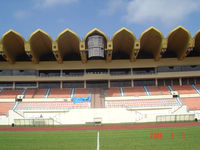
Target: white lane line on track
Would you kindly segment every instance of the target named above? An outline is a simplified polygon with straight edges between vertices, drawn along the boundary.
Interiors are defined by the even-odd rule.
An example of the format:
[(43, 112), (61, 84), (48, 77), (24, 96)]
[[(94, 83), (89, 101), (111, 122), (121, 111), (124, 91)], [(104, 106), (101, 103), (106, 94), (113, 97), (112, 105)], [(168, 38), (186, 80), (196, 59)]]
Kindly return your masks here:
[(97, 133), (97, 150), (100, 150), (99, 141), (99, 130)]

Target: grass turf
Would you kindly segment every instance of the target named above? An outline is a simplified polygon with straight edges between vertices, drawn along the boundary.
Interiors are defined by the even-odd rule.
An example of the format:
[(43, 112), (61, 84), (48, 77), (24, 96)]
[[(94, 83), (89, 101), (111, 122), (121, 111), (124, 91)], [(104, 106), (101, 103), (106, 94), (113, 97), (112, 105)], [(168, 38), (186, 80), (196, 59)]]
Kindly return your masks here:
[(9, 132), (11, 131), (5, 132), (0, 132), (0, 150), (52, 150), (92, 150), (96, 149), (96, 131), (91, 131), (41, 131), (29, 131), (27, 132), (17, 131)]
[[(100, 136), (101, 150), (181, 150), (185, 149), (190, 150), (199, 150), (200, 148), (199, 142), (200, 136), (200, 128), (199, 126), (193, 126), (195, 127), (190, 127), (168, 128), (146, 129), (123, 130), (111, 130), (107, 131), (105, 130), (100, 132)], [(158, 139), (151, 139), (151, 133), (162, 133), (163, 137), (164, 138)], [(184, 133), (184, 139), (182, 139), (182, 133)], [(171, 135), (173, 132), (173, 139), (171, 139), (172, 135)]]
[[(142, 129), (120, 130), (104, 130), (100, 131), (100, 150), (152, 150), (156, 149), (163, 150), (180, 150), (185, 149), (196, 150), (200, 149), (199, 143), (200, 135), (200, 126), (196, 126), (192, 127), (167, 128), (147, 129)], [(95, 150), (96, 148), (97, 131), (41, 131), (43, 132), (38, 131), (36, 132), (32, 131), (28, 132), (16, 131), (13, 132), (10, 131), (0, 132), (0, 150), (27, 150), (25, 149), (33, 150), (62, 150), (66, 149), (73, 150)], [(163, 139), (151, 139), (151, 133), (162, 133)], [(175, 134), (173, 139), (171, 139), (171, 133)], [(182, 134), (184, 131), (184, 139), (182, 139)]]

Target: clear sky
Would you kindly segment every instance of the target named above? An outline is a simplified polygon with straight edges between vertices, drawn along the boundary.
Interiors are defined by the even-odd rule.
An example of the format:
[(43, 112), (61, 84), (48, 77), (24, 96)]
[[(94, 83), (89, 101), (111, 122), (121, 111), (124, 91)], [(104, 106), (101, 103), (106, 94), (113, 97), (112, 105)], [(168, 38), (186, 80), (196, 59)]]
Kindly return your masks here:
[(122, 27), (126, 27), (132, 31), (136, 36), (138, 38), (143, 31), (151, 26), (155, 26), (164, 34), (165, 38), (171, 30), (180, 24), (190, 31), (192, 37), (196, 31), (200, 29), (200, 0), (1, 0), (0, 7), (0, 36), (1, 36), (10, 29), (13, 29), (22, 35), (27, 40), (32, 32), (39, 28), (47, 32), (55, 40), (58, 34), (65, 29), (69, 28), (77, 33), (82, 39), (85, 34), (95, 27), (98, 28), (107, 34), (110, 39), (115, 32)]

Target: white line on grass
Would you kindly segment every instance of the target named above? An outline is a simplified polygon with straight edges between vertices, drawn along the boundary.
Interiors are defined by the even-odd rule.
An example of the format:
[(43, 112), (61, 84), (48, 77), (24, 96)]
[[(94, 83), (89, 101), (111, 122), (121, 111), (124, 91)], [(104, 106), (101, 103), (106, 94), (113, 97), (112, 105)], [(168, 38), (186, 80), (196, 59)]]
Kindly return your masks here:
[(100, 150), (99, 141), (99, 130), (97, 133), (97, 150)]

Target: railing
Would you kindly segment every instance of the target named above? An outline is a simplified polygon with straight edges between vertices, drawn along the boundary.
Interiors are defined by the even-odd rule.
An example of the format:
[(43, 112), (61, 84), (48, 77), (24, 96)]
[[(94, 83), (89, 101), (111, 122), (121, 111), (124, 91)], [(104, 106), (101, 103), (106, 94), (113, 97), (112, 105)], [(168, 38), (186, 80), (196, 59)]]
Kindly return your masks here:
[(169, 122), (184, 121), (194, 121), (195, 119), (195, 114), (183, 114), (181, 115), (160, 115), (156, 116), (156, 122)]
[(14, 119), (14, 123), (15, 125), (26, 126), (45, 126), (52, 125), (50, 126), (54, 125), (54, 119), (50, 118), (45, 118), (47, 119), (43, 118), (40, 118), (36, 119)]

